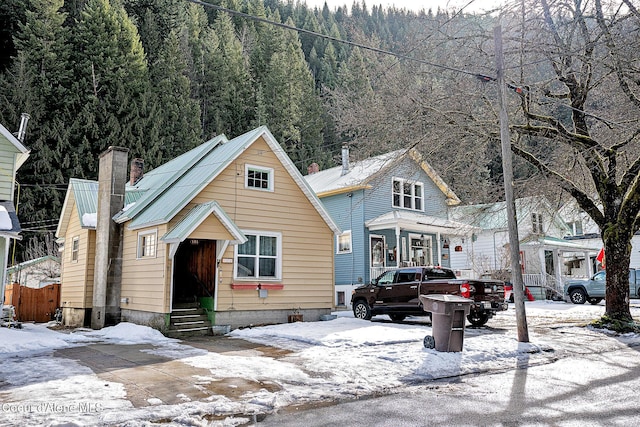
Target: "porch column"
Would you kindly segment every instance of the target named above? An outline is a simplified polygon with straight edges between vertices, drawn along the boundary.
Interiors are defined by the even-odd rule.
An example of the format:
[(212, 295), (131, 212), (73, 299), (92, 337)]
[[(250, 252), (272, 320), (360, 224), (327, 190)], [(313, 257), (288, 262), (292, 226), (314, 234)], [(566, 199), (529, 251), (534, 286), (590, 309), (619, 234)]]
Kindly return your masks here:
[(586, 251), (585, 252), (584, 254), (585, 258), (585, 268), (586, 274), (588, 278), (592, 277), (593, 273), (592, 266), (590, 258), (590, 253)]
[(538, 247), (538, 255), (540, 263), (541, 287), (546, 285), (546, 268), (545, 251), (544, 247), (541, 243)]
[(555, 287), (556, 290), (561, 290), (562, 280), (562, 260), (560, 252), (558, 249), (554, 249), (553, 251), (555, 271), (556, 280)]
[(436, 257), (437, 264), (435, 264), (439, 266), (442, 265), (441, 260), (441, 245), (442, 245), (440, 232), (436, 232), (436, 243), (437, 241), (436, 248)]
[[(401, 245), (400, 234), (400, 230), (401, 232), (399, 225), (396, 225), (395, 229), (396, 241), (396, 246), (397, 250), (396, 255), (396, 266), (399, 267), (403, 256)], [(388, 254), (384, 254), (385, 260)]]

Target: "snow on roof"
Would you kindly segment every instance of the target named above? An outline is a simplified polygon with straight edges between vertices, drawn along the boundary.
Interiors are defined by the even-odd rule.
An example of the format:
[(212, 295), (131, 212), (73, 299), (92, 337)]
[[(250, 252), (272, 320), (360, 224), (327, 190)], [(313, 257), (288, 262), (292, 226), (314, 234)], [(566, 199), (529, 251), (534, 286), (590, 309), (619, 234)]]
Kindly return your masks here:
[(408, 151), (405, 149), (401, 149), (359, 161), (350, 162), (349, 171), (345, 174), (342, 173), (343, 169), (341, 165), (305, 176), (305, 178), (316, 194), (320, 194), (328, 192), (356, 187), (366, 184), (369, 178), (398, 159)]

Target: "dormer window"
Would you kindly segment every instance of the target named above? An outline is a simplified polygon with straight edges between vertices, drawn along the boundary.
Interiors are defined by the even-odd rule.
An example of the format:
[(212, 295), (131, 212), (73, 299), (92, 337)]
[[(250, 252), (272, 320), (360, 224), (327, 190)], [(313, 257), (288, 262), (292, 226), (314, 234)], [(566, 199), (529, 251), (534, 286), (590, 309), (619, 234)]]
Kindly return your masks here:
[(274, 172), (272, 168), (254, 166), (250, 165), (245, 165), (245, 187), (247, 188), (260, 190), (267, 191), (273, 191), (273, 174)]
[(566, 224), (571, 229), (571, 235), (576, 236), (580, 236), (584, 234), (583, 232), (582, 221), (578, 220)]
[(542, 214), (537, 213), (533, 213), (531, 214), (532, 224), (532, 231), (533, 233), (542, 234), (544, 233), (543, 228), (543, 219)]
[(393, 207), (397, 207), (402, 208), (423, 211), (423, 200), (424, 196), (423, 189), (423, 184), (420, 182), (416, 182), (398, 178), (393, 178), (392, 190), (393, 196)]

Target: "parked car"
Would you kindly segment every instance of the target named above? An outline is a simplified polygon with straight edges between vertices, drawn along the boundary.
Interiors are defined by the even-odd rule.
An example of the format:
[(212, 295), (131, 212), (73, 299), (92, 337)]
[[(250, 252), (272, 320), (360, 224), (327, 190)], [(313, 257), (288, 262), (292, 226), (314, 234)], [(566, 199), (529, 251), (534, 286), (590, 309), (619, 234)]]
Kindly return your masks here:
[(457, 279), (453, 271), (447, 268), (433, 267), (408, 267), (388, 270), (370, 283), (353, 290), (351, 301), (355, 318), (369, 320), (375, 315), (386, 314), (394, 321), (403, 321), (408, 315), (422, 316), (431, 314), (424, 311), (419, 295), (446, 294), (458, 295), (474, 300), (467, 318), (473, 326), (483, 326), (496, 312), (508, 309), (508, 305), (504, 300), (504, 282), (496, 280), (475, 280)]
[[(565, 298), (575, 304), (583, 304), (587, 301), (592, 304), (597, 304), (605, 298), (606, 278), (606, 269), (595, 274), (589, 279), (578, 279), (565, 282), (564, 287), (564, 292)], [(630, 297), (635, 298), (640, 298), (640, 271), (632, 268), (629, 272), (629, 277)]]

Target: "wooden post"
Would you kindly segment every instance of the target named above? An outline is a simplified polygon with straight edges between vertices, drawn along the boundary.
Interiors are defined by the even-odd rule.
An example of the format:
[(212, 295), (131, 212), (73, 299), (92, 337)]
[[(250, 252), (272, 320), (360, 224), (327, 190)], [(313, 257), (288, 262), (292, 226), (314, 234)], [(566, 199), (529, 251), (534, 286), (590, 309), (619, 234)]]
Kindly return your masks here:
[(528, 332), (524, 302), (524, 289), (520, 258), (518, 230), (513, 191), (513, 173), (510, 135), (506, 105), (504, 71), (504, 61), (502, 43), (501, 25), (494, 27), (494, 37), (497, 72), (497, 86), (499, 107), (500, 129), (505, 198), (506, 203), (510, 249), (511, 271), (516, 315), (518, 342), (529, 342)]

